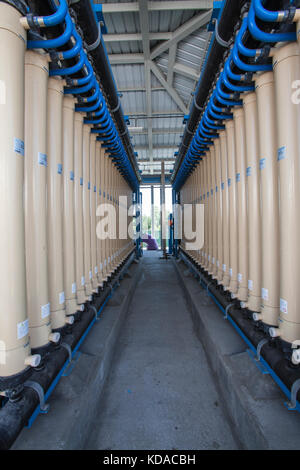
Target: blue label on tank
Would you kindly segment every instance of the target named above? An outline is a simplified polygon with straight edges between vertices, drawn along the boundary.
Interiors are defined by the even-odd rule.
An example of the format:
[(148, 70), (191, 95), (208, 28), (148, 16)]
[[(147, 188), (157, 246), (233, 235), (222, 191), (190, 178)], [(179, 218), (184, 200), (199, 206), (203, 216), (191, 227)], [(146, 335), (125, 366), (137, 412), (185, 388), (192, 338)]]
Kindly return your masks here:
[(240, 182), (240, 173), (237, 173), (236, 176), (236, 182)]
[(266, 160), (267, 159), (264, 158), (260, 159), (260, 166), (259, 164), (260, 170), (261, 170), (265, 169), (266, 165)]
[(215, 191), (218, 192), (218, 187), (217, 185)]
[(221, 189), (224, 190), (225, 186), (224, 182), (222, 182), (221, 185)]
[(230, 188), (231, 184), (231, 178), (229, 178), (228, 181), (228, 185)]
[(204, 193), (203, 198), (205, 201), (205, 195)]
[(105, 190), (103, 193), (103, 197), (105, 198)]
[(38, 152), (38, 163), (43, 166), (47, 167), (47, 155), (40, 152)]
[(202, 201), (202, 196), (200, 196), (200, 201)]
[(73, 181), (74, 181), (74, 172), (72, 171), (70, 171), (70, 180)]
[(99, 196), (101, 196), (101, 189), (99, 189)]
[(246, 177), (251, 176), (252, 170), (251, 166), (250, 168), (249, 166), (246, 171), (246, 176), (248, 176)]
[(213, 189), (211, 189), (211, 194), (213, 197)]
[(90, 190), (90, 182), (88, 182), (88, 190)]
[(107, 194), (107, 199), (109, 199), (109, 194)]
[(24, 141), (20, 139), (16, 138), (14, 138), (14, 151), (19, 154), (23, 156), (24, 156)]
[(80, 185), (83, 186), (83, 178), (81, 176), (80, 181)]
[(207, 193), (207, 198), (209, 198), (209, 190)]
[(96, 186), (94, 186), (94, 192), (97, 192)]
[(63, 168), (62, 164), (58, 164), (57, 167), (57, 172), (58, 174), (62, 174)]
[(112, 196), (110, 196), (110, 200), (112, 201)]
[(282, 160), (286, 158), (286, 148), (285, 146), (278, 149), (278, 161)]

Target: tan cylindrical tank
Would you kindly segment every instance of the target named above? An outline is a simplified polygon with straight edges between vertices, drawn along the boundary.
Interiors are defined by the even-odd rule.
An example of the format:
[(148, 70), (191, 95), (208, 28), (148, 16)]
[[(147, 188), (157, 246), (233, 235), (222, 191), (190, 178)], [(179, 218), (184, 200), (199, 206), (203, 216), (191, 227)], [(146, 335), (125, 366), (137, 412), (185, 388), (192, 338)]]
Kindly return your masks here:
[(47, 125), (47, 155), (48, 159), (47, 182), (47, 214), (48, 246), (48, 275), (51, 317), (52, 329), (60, 329), (66, 324), (65, 299), (63, 273), (63, 230), (62, 226), (63, 222), (62, 216), (63, 196), (63, 179), (62, 136), (62, 113), (63, 91), (64, 81), (52, 77), (48, 81)]
[[(96, 211), (98, 206), (101, 202), (101, 156), (102, 150), (100, 142), (98, 147), (97, 145), (96, 164), (96, 187), (97, 191), (96, 196), (97, 194), (96, 203)], [(97, 246), (97, 265), (98, 271), (97, 275), (98, 281), (98, 285), (101, 286), (103, 285), (102, 273), (102, 269), (101, 246), (101, 242), (100, 238), (96, 237)], [(97, 237), (97, 225), (99, 220), (97, 216), (96, 218), (96, 235)]]
[(239, 108), (234, 110), (235, 137), (236, 153), (236, 182), (237, 194), (238, 216), (237, 222), (238, 226), (238, 289), (237, 298), (242, 302), (246, 302), (248, 298), (248, 229), (247, 206), (246, 170), (246, 144), (245, 125), (244, 108)]
[(26, 43), (26, 34), (19, 22), (21, 16), (19, 12), (11, 6), (2, 2), (0, 6), (0, 55), (1, 59), (0, 78), (0, 209), (2, 227), (0, 249), (0, 288), (1, 302), (0, 325), (0, 377), (6, 377), (23, 372), (26, 368), (25, 360), (30, 354), (26, 302), (25, 239), (23, 196), (24, 172), (24, 58)]
[(83, 229), (83, 114), (76, 112), (74, 119), (74, 226), (75, 248), (75, 278), (77, 289), (77, 304), (84, 304), (87, 299), (87, 296), (85, 292), (84, 258)]
[(235, 129), (233, 119), (226, 122), (227, 145), (228, 181), (229, 214), (229, 238), (230, 246), (229, 250), (230, 256), (229, 272), (230, 278), (229, 290), (234, 298), (238, 291), (238, 233), (237, 203), (236, 190), (236, 161), (235, 138)]
[[(106, 189), (106, 185), (105, 180), (106, 182), (105, 165), (105, 159), (107, 158), (104, 150), (102, 153), (101, 151), (101, 156), (100, 169), (101, 173), (100, 177), (101, 191), (100, 203), (103, 204), (107, 203), (106, 202), (105, 193)], [(107, 276), (106, 255), (106, 240), (102, 239), (101, 240), (101, 264), (103, 282), (107, 280)]]
[[(203, 157), (199, 164), (200, 168), (200, 202), (204, 207), (205, 210), (204, 187), (204, 165), (205, 165), (204, 161), (205, 157)], [(205, 216), (204, 219), (204, 241), (203, 246), (200, 251), (199, 258), (199, 262), (200, 266), (203, 266), (204, 262), (205, 239)]]
[(300, 111), (299, 100), (292, 94), (294, 83), (299, 80), (300, 62), (299, 46), (295, 43), (290, 43), (277, 50), (273, 58), (274, 64), (275, 86), (276, 92), (278, 149), (279, 181), (280, 267), (280, 335), (282, 339), (290, 343), (300, 339), (300, 291), (299, 287), (300, 271), (300, 220), (299, 216), (300, 200), (300, 131)]
[(216, 262), (217, 272), (217, 279), (219, 283), (222, 281), (223, 277), (222, 261), (223, 257), (223, 231), (222, 229), (223, 225), (222, 216), (223, 218), (222, 209), (222, 192), (221, 185), (222, 181), (221, 164), (221, 152), (220, 139), (215, 139), (215, 151), (216, 173), (216, 203), (217, 237), (217, 258)]
[(261, 314), (254, 317), (261, 320), (268, 325), (278, 326), (279, 310), (280, 266), (279, 263), (279, 205), (278, 182), (277, 145), (277, 134), (276, 113), (275, 92), (274, 75), (272, 71), (259, 76), (256, 81), (256, 91), (258, 111), (259, 137), (260, 175), (262, 222), (262, 286), (261, 295), (262, 299)]
[(212, 274), (213, 268), (213, 262), (212, 264), (213, 258), (213, 192), (212, 187), (213, 173), (214, 151), (214, 147), (211, 145), (209, 154), (210, 153), (208, 161), (208, 185), (207, 189), (208, 205), (208, 221), (209, 225), (208, 230), (209, 230), (208, 239), (208, 262), (207, 269), (209, 274)]
[(213, 148), (212, 157), (212, 203), (213, 207), (212, 212), (213, 220), (212, 235), (213, 233), (212, 254), (213, 257), (212, 262), (212, 275), (214, 279), (216, 279), (218, 270), (217, 264), (218, 254), (218, 244), (217, 235), (218, 237), (217, 228), (218, 223), (217, 212), (217, 199), (218, 193), (217, 195), (216, 180), (216, 157), (217, 159), (216, 152), (218, 151), (217, 147), (219, 144), (219, 139), (215, 139)]
[(44, 54), (27, 50), (25, 58), (25, 186), (24, 190), (25, 198), (24, 206), (25, 212), (26, 277), (27, 287), (27, 308), (29, 320), (29, 332), (31, 348), (39, 348), (48, 344), (52, 336), (51, 331), (50, 306), (48, 287), (47, 224), (47, 189), (46, 185), (47, 177), (47, 161), (46, 146), (47, 124), (47, 100), (48, 78), (48, 57)]
[(75, 99), (68, 95), (63, 98), (63, 165), (64, 169), (63, 176), (63, 192), (64, 196), (63, 213), (63, 243), (64, 277), (64, 282), (66, 305), (66, 315), (73, 315), (78, 309), (76, 296), (77, 292), (77, 288), (75, 278), (75, 243), (74, 230), (75, 226), (74, 221), (74, 111)]
[(223, 252), (222, 261), (223, 278), (221, 284), (223, 285), (224, 289), (228, 289), (230, 282), (230, 271), (229, 273), (230, 265), (229, 267), (230, 259), (230, 243), (229, 220), (229, 205), (228, 182), (228, 167), (227, 144), (227, 140), (226, 131), (224, 130), (220, 132), (221, 163), (221, 173), (222, 179), (221, 183), (222, 199), (222, 225), (223, 243), (222, 254)]
[(96, 257), (96, 135), (91, 133), (90, 136), (90, 206), (91, 228), (91, 259), (92, 281), (92, 287), (94, 292), (98, 292), (97, 266)]
[(261, 248), (261, 218), (260, 197), (259, 174), (259, 144), (258, 125), (257, 106), (256, 93), (252, 92), (244, 97), (247, 159), (247, 171), (246, 169), (247, 183), (248, 213), (248, 244), (249, 248), (248, 255), (249, 268), (248, 275), (248, 301), (245, 306), (250, 310), (254, 312), (260, 312), (261, 308), (261, 259), (262, 255)]
[(92, 280), (91, 261), (91, 228), (90, 205), (90, 125), (85, 125), (84, 123), (83, 130), (83, 228), (84, 250), (84, 265), (85, 287), (85, 292), (89, 299), (93, 292), (91, 281)]
[(202, 265), (204, 269), (207, 269), (208, 263), (209, 240), (209, 220), (208, 197), (207, 198), (209, 176), (208, 169), (208, 160), (210, 157), (210, 152), (207, 152), (204, 158), (204, 195), (203, 193), (204, 201), (204, 209), (205, 217), (204, 215), (205, 225), (204, 230), (205, 238), (203, 256), (203, 265)]

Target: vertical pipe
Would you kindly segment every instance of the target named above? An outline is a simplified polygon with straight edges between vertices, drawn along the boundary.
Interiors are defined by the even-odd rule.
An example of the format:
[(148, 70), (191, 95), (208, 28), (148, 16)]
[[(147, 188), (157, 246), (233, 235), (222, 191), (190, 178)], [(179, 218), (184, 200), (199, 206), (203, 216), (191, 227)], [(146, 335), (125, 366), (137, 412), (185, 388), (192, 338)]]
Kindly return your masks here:
[(300, 52), (297, 43), (291, 43), (277, 50), (273, 58), (274, 64), (277, 114), (278, 148), (279, 184), (280, 241), (280, 329), (279, 333), (283, 340), (290, 343), (300, 339), (300, 291), (299, 287), (300, 271), (300, 220), (299, 216), (300, 198), (300, 135), (299, 131), (300, 125), (300, 109), (298, 101), (292, 93), (294, 84), (299, 80), (300, 60)]
[(218, 193), (216, 176), (217, 172), (216, 163), (217, 165), (217, 156), (216, 154), (219, 150), (219, 139), (215, 139), (214, 143), (212, 169), (212, 185), (213, 207), (213, 230), (212, 228), (213, 236), (213, 248), (212, 253), (213, 257), (212, 264), (212, 275), (214, 279), (216, 279), (218, 270), (217, 262), (218, 258), (218, 234), (217, 230), (218, 222), (218, 212), (217, 201)]
[(230, 261), (230, 251), (229, 214), (229, 205), (228, 182), (228, 165), (227, 146), (227, 142), (226, 131), (221, 131), (220, 134), (221, 159), (221, 173), (222, 179), (221, 183), (222, 199), (222, 225), (223, 243), (222, 254), (223, 252), (222, 262), (223, 278), (221, 283), (226, 290), (229, 287), (230, 279), (229, 265)]
[(28, 322), (26, 306), (26, 289), (24, 223), (23, 192), (24, 174), (24, 59), (26, 40), (26, 33), (19, 23), (20, 13), (8, 4), (0, 3), (0, 54), (1, 58), (0, 79), (1, 94), (0, 92), (0, 212), (2, 224), (0, 250), (0, 290), (1, 302), (0, 325), (0, 389), (3, 389), (2, 378), (21, 373), (26, 369), (25, 361), (30, 352), (28, 336)]
[(91, 220), (90, 224), (91, 230), (91, 263), (92, 279), (92, 283), (93, 291), (97, 293), (98, 287), (97, 271), (96, 256), (96, 198), (95, 200), (96, 192), (96, 179), (95, 175), (96, 163), (96, 152), (97, 146), (100, 146), (99, 142), (96, 143), (96, 135), (91, 133), (90, 136), (90, 214)]
[(77, 289), (77, 304), (83, 304), (87, 299), (85, 288), (84, 261), (83, 227), (83, 114), (76, 112), (74, 119), (74, 214), (75, 258), (75, 278)]
[(248, 255), (249, 268), (248, 279), (248, 300), (246, 307), (251, 311), (256, 312), (260, 312), (261, 308), (261, 258), (262, 254), (261, 249), (261, 217), (260, 198), (259, 175), (259, 146), (258, 125), (257, 106), (256, 93), (254, 92), (245, 96), (244, 101), (246, 136), (247, 160), (247, 171), (246, 169), (247, 183), (248, 213), (248, 244), (249, 248)]
[(223, 231), (222, 229), (223, 225), (222, 216), (223, 218), (222, 209), (222, 194), (221, 185), (222, 181), (221, 162), (221, 150), (220, 139), (215, 140), (215, 150), (216, 172), (216, 197), (217, 201), (216, 203), (217, 233), (217, 259), (216, 263), (217, 271), (217, 279), (219, 284), (222, 281), (223, 277), (222, 261), (223, 257)]
[(280, 288), (279, 279), (280, 274), (279, 255), (279, 205), (278, 182), (277, 147), (277, 134), (275, 93), (274, 76), (272, 71), (259, 76), (256, 81), (256, 90), (258, 110), (259, 136), (260, 176), (262, 219), (262, 286), (261, 295), (262, 299), (261, 312), (256, 318), (262, 320), (265, 324), (277, 326), (279, 315), (279, 292)]
[(85, 287), (85, 293), (90, 299), (93, 292), (91, 281), (92, 280), (91, 263), (91, 228), (90, 205), (90, 125), (85, 125), (84, 123), (83, 130), (83, 226), (84, 254), (84, 265)]
[(213, 194), (214, 192), (212, 188), (213, 187), (212, 183), (213, 177), (213, 169), (215, 154), (215, 150), (212, 144), (210, 148), (210, 152), (208, 163), (208, 184), (207, 188), (208, 210), (208, 231), (209, 229), (208, 236), (208, 264), (207, 269), (210, 275), (212, 274), (213, 268), (213, 216), (214, 218), (213, 211)]
[(46, 196), (47, 164), (46, 144), (47, 126), (47, 96), (48, 74), (48, 59), (46, 55), (31, 51), (27, 51), (25, 55), (25, 179), (24, 193), (25, 225), (26, 269), (27, 293), (27, 308), (29, 320), (29, 328), (30, 344), (32, 349), (42, 348), (47, 345), (52, 337), (51, 330), (50, 308), (48, 287), (47, 228)]
[(63, 196), (63, 184), (62, 175), (63, 171), (62, 144), (62, 113), (63, 91), (64, 82), (60, 79), (50, 78), (48, 82), (47, 123), (47, 149), (48, 163), (47, 186), (47, 203), (48, 207), (47, 212), (48, 244), (48, 272), (51, 318), (52, 328), (59, 331), (70, 319), (66, 320), (63, 268), (63, 220), (62, 216)]
[(239, 108), (234, 111), (236, 155), (236, 183), (237, 189), (238, 221), (238, 289), (237, 298), (242, 302), (246, 302), (248, 298), (248, 230), (247, 207), (246, 169), (246, 146), (245, 123), (244, 108)]
[(209, 243), (209, 216), (208, 197), (207, 192), (208, 194), (209, 183), (208, 185), (209, 179), (209, 171), (208, 162), (210, 158), (210, 152), (207, 152), (207, 153), (204, 159), (204, 193), (203, 198), (204, 196), (205, 212), (205, 238), (204, 251), (203, 268), (207, 270), (208, 265)]
[[(103, 151), (102, 147), (101, 149), (101, 145), (100, 142), (98, 148), (97, 146), (96, 163), (96, 215), (97, 213), (97, 209), (100, 203), (101, 199), (101, 167), (100, 169), (101, 161), (101, 155)], [(102, 287), (103, 285), (102, 275), (102, 271), (101, 248), (101, 241), (99, 237), (97, 235), (97, 222), (98, 220), (96, 216), (96, 241), (97, 245), (96, 248), (97, 258), (96, 258), (98, 273), (97, 272), (98, 285)]]
[(63, 186), (64, 201), (63, 206), (63, 250), (64, 272), (64, 282), (66, 301), (66, 315), (73, 315), (77, 310), (77, 297), (76, 299), (77, 288), (75, 280), (75, 258), (74, 219), (74, 110), (75, 100), (70, 96), (65, 96), (63, 100)]
[(235, 129), (233, 120), (231, 120), (226, 122), (227, 145), (228, 167), (228, 186), (229, 208), (229, 238), (230, 246), (229, 250), (230, 256), (230, 263), (229, 267), (230, 281), (229, 290), (234, 298), (236, 296), (238, 289), (238, 228), (237, 209), (236, 186), (236, 161), (235, 138)]

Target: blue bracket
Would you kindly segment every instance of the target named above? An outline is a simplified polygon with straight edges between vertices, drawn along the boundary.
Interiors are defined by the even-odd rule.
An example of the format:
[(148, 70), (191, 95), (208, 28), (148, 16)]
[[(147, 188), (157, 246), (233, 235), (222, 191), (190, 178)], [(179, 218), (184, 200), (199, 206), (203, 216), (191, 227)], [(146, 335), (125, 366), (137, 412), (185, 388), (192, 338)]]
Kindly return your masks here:
[(97, 19), (100, 24), (102, 34), (107, 34), (107, 29), (103, 15), (102, 4), (97, 4), (93, 3), (93, 8)]

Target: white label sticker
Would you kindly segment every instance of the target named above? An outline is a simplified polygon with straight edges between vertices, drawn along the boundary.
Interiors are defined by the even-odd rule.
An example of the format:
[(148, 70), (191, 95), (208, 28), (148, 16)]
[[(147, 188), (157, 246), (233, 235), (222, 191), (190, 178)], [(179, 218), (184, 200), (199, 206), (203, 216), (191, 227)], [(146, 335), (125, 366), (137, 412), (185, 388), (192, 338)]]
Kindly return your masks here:
[(29, 321), (27, 318), (26, 320), (17, 324), (17, 339), (21, 339), (27, 335), (29, 331)]
[(285, 314), (288, 314), (288, 302), (285, 300), (284, 299), (280, 299), (280, 311)]
[(104, 261), (104, 264), (105, 268), (107, 263), (106, 262), (106, 258)]
[(215, 258), (213, 256), (212, 261), (213, 266), (215, 263)]
[(65, 302), (65, 293), (63, 292), (62, 291), (59, 295), (59, 303), (62, 304)]
[(231, 278), (232, 277), (233, 271), (231, 267), (229, 270), (229, 274)]
[(41, 307), (41, 315), (42, 319), (47, 318), (50, 314), (50, 303), (47, 304), (42, 306)]
[(100, 263), (100, 271), (104, 270), (103, 269), (103, 265), (104, 264)]
[(81, 278), (81, 285), (84, 286), (85, 284), (85, 278), (83, 275)]
[(92, 279), (92, 271), (89, 271), (89, 278)]
[(108, 264), (110, 264), (110, 257), (108, 257)]
[(14, 151), (19, 154), (23, 156), (24, 156), (24, 141), (15, 137), (14, 140)]
[(96, 265), (94, 269), (96, 275), (98, 272), (98, 268)]
[(218, 259), (216, 264), (218, 268), (220, 265), (220, 263)]
[(262, 299), (268, 301), (269, 298), (268, 293), (268, 289), (262, 288), (261, 293)]
[(208, 261), (210, 261), (210, 255), (208, 255)]
[(76, 286), (76, 282), (75, 282), (73, 283), (72, 284), (72, 294), (75, 294), (77, 289)]
[(242, 274), (240, 273), (238, 273), (238, 282), (241, 283), (243, 279)]
[(0, 80), (0, 105), (5, 105), (6, 103), (6, 85), (4, 81), (2, 80)]
[(252, 280), (248, 280), (248, 288), (251, 292), (253, 289), (253, 281)]
[(225, 274), (226, 270), (226, 264), (223, 264), (222, 269), (223, 267), (223, 271)]

